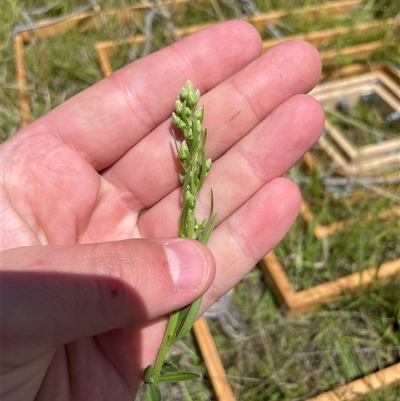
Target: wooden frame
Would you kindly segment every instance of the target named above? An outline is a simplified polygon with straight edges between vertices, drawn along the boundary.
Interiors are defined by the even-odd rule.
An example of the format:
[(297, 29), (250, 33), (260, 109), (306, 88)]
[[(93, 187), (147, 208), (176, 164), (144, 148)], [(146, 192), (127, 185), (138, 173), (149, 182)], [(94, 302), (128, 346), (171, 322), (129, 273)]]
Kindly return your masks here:
[[(270, 251), (258, 264), (278, 304), (284, 309), (287, 314), (292, 316), (312, 311), (317, 309), (335, 300), (348, 293), (355, 293), (362, 289), (373, 285), (377, 281), (383, 283), (400, 277), (400, 258), (384, 263), (380, 266), (373, 267), (339, 278), (338, 280), (324, 283), (305, 290), (295, 291), (286, 273), (284, 268), (277, 258), (274, 252)], [(315, 217), (306, 201), (302, 200), (300, 212), (307, 224), (314, 224), (313, 232), (316, 238), (321, 240), (342, 229), (352, 224), (350, 220), (342, 220), (326, 225), (315, 223)], [(381, 220), (393, 218), (400, 219), (400, 206), (398, 205), (390, 209), (382, 211), (378, 217)], [(321, 167), (311, 154), (307, 153), (303, 158), (308, 168), (313, 169), (320, 170)], [(366, 221), (374, 218), (373, 214), (369, 214), (365, 217)]]
[[(263, 41), (263, 53), (276, 45), (290, 39), (301, 39), (306, 40), (318, 47), (325, 45), (332, 42), (342, 35), (351, 32), (353, 28), (345, 27), (325, 30), (302, 35), (295, 35), (287, 36), (281, 39), (273, 39)], [(349, 0), (323, 4), (318, 6), (297, 8), (291, 12), (295, 15), (300, 15), (307, 20), (316, 18), (320, 15), (329, 14), (336, 16), (342, 16), (349, 13), (358, 5), (363, 3), (359, 0)], [(358, 45), (338, 50), (334, 50), (322, 52), (321, 56), (323, 61), (327, 62), (342, 56), (365, 55), (369, 55), (383, 46), (385, 42), (379, 41)], [(107, 41), (96, 44), (96, 49), (103, 73), (106, 76), (110, 75), (111, 69), (109, 58), (122, 43), (117, 41)], [(255, 26), (259, 31), (263, 30), (267, 23), (276, 23), (289, 13), (285, 11), (278, 11), (245, 18), (244, 19)], [(189, 27), (178, 29), (176, 33), (180, 37), (184, 37), (212, 25), (213, 24), (202, 24)], [(374, 21), (358, 25), (355, 29), (361, 34), (371, 29), (380, 27), (380, 23)], [(146, 38), (142, 35), (137, 35), (126, 39), (123, 43), (131, 45), (139, 45), (143, 43)], [(394, 25), (395, 19), (386, 21), (385, 25)]]
[(193, 331), (199, 348), (207, 369), (213, 390), (217, 400), (224, 401), (236, 401), (228, 380), (211, 333), (205, 318), (201, 317), (195, 323), (193, 327)]
[[(149, 9), (160, 5), (164, 7), (173, 6), (178, 8), (190, 2), (192, 0), (161, 0), (150, 0), (144, 3), (122, 8), (105, 11), (98, 10), (94, 12), (84, 12), (71, 16), (65, 18), (40, 20), (33, 28), (29, 27), (19, 30), (17, 35), (21, 37), (22, 42), (25, 44), (30, 42), (32, 37), (38, 40), (64, 34), (74, 28), (78, 28), (83, 32), (87, 30), (97, 29), (101, 26), (101, 22), (111, 17), (115, 17), (121, 23), (131, 21), (143, 14)], [(211, 0), (196, 0), (201, 3), (208, 2)]]
[(287, 314), (292, 316), (312, 311), (335, 300), (348, 293), (355, 293), (362, 289), (373, 285), (377, 279), (381, 284), (400, 276), (400, 258), (383, 264), (377, 269), (373, 267), (342, 277), (338, 280), (321, 284), (311, 288), (296, 292), (291, 284), (289, 279), (283, 267), (278, 260), (273, 251), (270, 251), (258, 264), (278, 303), (284, 309)]
[(382, 370), (371, 374), (342, 386), (309, 399), (306, 401), (357, 401), (362, 399), (373, 391), (378, 392), (382, 391), (382, 390), (400, 385), (400, 363), (397, 363)]
[[(341, 173), (348, 176), (359, 177), (377, 175), (392, 172), (398, 169), (400, 162), (400, 138), (395, 138), (376, 144), (369, 144), (356, 148), (338, 127), (326, 120), (325, 125), (326, 135), (321, 137), (319, 141), (320, 145), (335, 163)], [(356, 104), (362, 93), (375, 93), (385, 103), (396, 112), (400, 114), (400, 105), (399, 101), (400, 87), (396, 81), (382, 71), (376, 71), (354, 77), (319, 85), (309, 94), (320, 102), (326, 110), (334, 110), (339, 100), (345, 98), (350, 105)]]
[(395, 19), (391, 19), (384, 21), (372, 21), (359, 24), (353, 27), (339, 27), (313, 32), (306, 34), (292, 35), (279, 39), (268, 40), (263, 42), (263, 50), (264, 52), (284, 41), (288, 40), (299, 39), (307, 41), (315, 46), (315, 47), (320, 48), (332, 43), (342, 36), (346, 34), (354, 32), (355, 37), (360, 36), (373, 29), (380, 28), (383, 26), (394, 26), (396, 22)]

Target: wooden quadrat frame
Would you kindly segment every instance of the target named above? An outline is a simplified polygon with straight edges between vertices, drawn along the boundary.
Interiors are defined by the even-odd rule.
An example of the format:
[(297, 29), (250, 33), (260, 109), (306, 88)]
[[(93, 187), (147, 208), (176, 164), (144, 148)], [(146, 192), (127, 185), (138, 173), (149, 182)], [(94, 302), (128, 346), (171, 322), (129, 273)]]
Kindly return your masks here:
[[(335, 281), (328, 282), (300, 291), (295, 291), (284, 268), (272, 250), (258, 264), (278, 303), (288, 315), (297, 315), (315, 310), (349, 293), (354, 293), (373, 284), (378, 280), (381, 284), (400, 276), (400, 259), (386, 262), (379, 266), (371, 267), (359, 272), (344, 276)], [(333, 234), (347, 227), (353, 223), (350, 219), (342, 220), (328, 224), (322, 224), (316, 223), (316, 218), (309, 205), (306, 201), (302, 199), (300, 213), (306, 223), (312, 226), (315, 237), (321, 241)], [(389, 209), (383, 210), (377, 217), (381, 220), (395, 219), (400, 221), (400, 204)], [(306, 165), (310, 168), (319, 170), (319, 165), (309, 151), (303, 158)], [(365, 221), (372, 220), (375, 216), (371, 213), (365, 216)]]
[[(386, 282), (400, 277), (400, 259), (393, 260), (382, 264), (379, 269), (371, 268), (345, 276), (335, 281), (324, 283), (311, 288), (296, 292), (293, 287), (283, 267), (272, 250), (258, 264), (277, 302), (288, 315), (292, 316), (313, 311), (349, 293), (355, 293), (363, 288), (373, 285), (377, 280), (382, 284)], [(361, 400), (373, 391), (378, 392), (388, 388), (400, 385), (400, 362), (379, 371), (309, 399), (306, 401), (356, 401)], [(342, 221), (328, 225), (316, 225), (314, 231), (317, 238), (322, 239), (348, 225), (349, 221)], [(310, 223), (315, 219), (307, 204), (303, 200), (301, 208), (301, 213), (306, 221)], [(393, 216), (400, 217), (400, 206), (393, 210), (385, 211), (380, 218), (387, 218)]]
[[(319, 48), (332, 43), (342, 36), (352, 32), (360, 36), (373, 29), (380, 29), (382, 22), (375, 21), (360, 24), (354, 27), (340, 27), (318, 31), (307, 34), (301, 34), (286, 36), (279, 39), (263, 40), (263, 52), (267, 51), (278, 44), (288, 40), (297, 39), (305, 40)], [(293, 9), (290, 14), (301, 16), (306, 22), (317, 18), (322, 15), (330, 15), (334, 17), (338, 17), (346, 15), (352, 12), (355, 8), (364, 2), (361, 0), (346, 0), (329, 3), (325, 3), (317, 6), (309, 6)], [(110, 75), (112, 71), (110, 59), (122, 44), (126, 44), (132, 46), (139, 46), (143, 44), (145, 40), (144, 35), (138, 35), (128, 38), (124, 41), (112, 41), (98, 42), (96, 45), (96, 50), (104, 76)], [(325, 64), (331, 62), (340, 57), (365, 56), (369, 56), (379, 49), (387, 45), (386, 41), (374, 41), (336, 50), (324, 51), (320, 55)], [(261, 33), (265, 28), (267, 24), (278, 24), (284, 17), (288, 15), (287, 11), (282, 10), (243, 18), (246, 21), (250, 23)], [(203, 24), (177, 29), (176, 33), (179, 39), (201, 30), (214, 24)], [(395, 19), (385, 20), (385, 26), (391, 26), (395, 24)]]
[[(400, 163), (400, 137), (386, 140), (373, 144), (366, 144), (357, 148), (336, 125), (326, 120), (325, 125), (325, 134), (319, 139), (319, 145), (329, 156), (338, 168), (340, 173), (352, 177), (367, 177), (390, 173), (399, 169)], [(400, 114), (400, 86), (398, 82), (400, 76), (400, 72), (392, 71), (398, 79), (394, 79), (388, 74), (380, 70), (353, 77), (318, 85), (310, 94), (322, 104), (325, 110), (334, 112), (339, 102), (344, 100), (350, 108), (354, 105), (364, 96), (374, 96), (395, 113)]]
[(379, 392), (385, 389), (392, 388), (400, 385), (400, 362), (379, 371), (353, 381), (347, 384), (309, 399), (306, 401), (360, 401), (373, 392)]

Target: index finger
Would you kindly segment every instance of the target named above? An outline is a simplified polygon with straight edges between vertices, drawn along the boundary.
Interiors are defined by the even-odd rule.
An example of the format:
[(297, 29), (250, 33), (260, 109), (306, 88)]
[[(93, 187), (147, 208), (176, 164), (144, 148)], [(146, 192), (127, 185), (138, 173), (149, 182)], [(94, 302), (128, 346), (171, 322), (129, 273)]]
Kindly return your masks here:
[(203, 94), (247, 65), (261, 54), (261, 40), (257, 31), (250, 24), (240, 21), (229, 21), (206, 29), (181, 40), (170, 46), (126, 66), (93, 86), (70, 99), (31, 125), (30, 130), (35, 130), (37, 135), (52, 135), (83, 154), (92, 165), (99, 171), (111, 165), (157, 126), (171, 115), (177, 93), (189, 78)]

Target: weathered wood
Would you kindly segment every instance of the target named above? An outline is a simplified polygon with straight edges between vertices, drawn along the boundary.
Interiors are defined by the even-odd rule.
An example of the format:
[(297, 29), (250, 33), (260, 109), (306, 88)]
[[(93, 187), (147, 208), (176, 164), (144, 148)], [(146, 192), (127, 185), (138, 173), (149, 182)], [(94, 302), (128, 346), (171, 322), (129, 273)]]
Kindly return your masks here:
[[(74, 28), (78, 28), (83, 32), (87, 30), (96, 29), (100, 28), (99, 19), (105, 21), (111, 17), (115, 18), (121, 23), (132, 21), (144, 15), (151, 7), (157, 7), (157, 1), (142, 2), (144, 3), (118, 9), (115, 9), (102, 12), (101, 11), (89, 12), (83, 12), (73, 16), (62, 19), (55, 19), (41, 20), (32, 28), (28, 27), (20, 31), (23, 43), (27, 43), (31, 41), (32, 37), (36, 39), (42, 39), (64, 34)], [(192, 0), (167, 0), (162, 3), (163, 7), (167, 7), (172, 6), (178, 9)], [(209, 0), (196, 0), (202, 3), (211, 1)]]
[(337, 299), (346, 294), (353, 293), (372, 285), (376, 282), (383, 284), (388, 281), (400, 276), (400, 259), (393, 260), (382, 264), (379, 268), (373, 267), (342, 277), (338, 280), (321, 284), (311, 288), (297, 292), (294, 292), (289, 280), (283, 267), (278, 260), (273, 252), (270, 252), (268, 258), (264, 257), (258, 265), (263, 273), (268, 283), (272, 282), (273, 286), (271, 289), (279, 305), (284, 307), (288, 315), (292, 316), (312, 311)]
[(363, 399), (371, 393), (374, 392), (379, 392), (386, 389), (400, 385), (400, 363), (398, 363), (364, 377), (351, 382), (347, 384), (309, 399), (306, 401), (358, 401)]
[(337, 64), (341, 58), (350, 57), (365, 58), (372, 55), (377, 51), (388, 46), (388, 42), (383, 40), (381, 41), (367, 42), (367, 43), (351, 46), (339, 49), (335, 49), (328, 51), (321, 51), (321, 58), (325, 67), (331, 63)]
[(95, 48), (103, 74), (106, 77), (112, 74), (113, 70), (108, 56), (107, 53), (102, 46), (97, 46), (96, 44)]
[(291, 284), (284, 270), (276, 257), (276, 255), (271, 251), (258, 263), (258, 267), (262, 272), (266, 281), (274, 295), (279, 305), (283, 306), (285, 305), (289, 306), (291, 302), (291, 297), (295, 293)]
[[(316, 6), (310, 6), (298, 8), (291, 10), (290, 14), (296, 15), (300, 14), (305, 21), (324, 15), (340, 16), (351, 12), (356, 6), (361, 4), (363, 0), (349, 0), (323, 4)], [(289, 14), (287, 10), (280, 10), (274, 12), (266, 13), (244, 18), (244, 20), (250, 23), (260, 31), (264, 30), (266, 23), (276, 23)], [(120, 41), (109, 41), (99, 42), (97, 46), (103, 47), (109, 57), (122, 43), (131, 45), (136, 44), (142, 44), (145, 39), (143, 35), (138, 35), (133, 37), (128, 38), (122, 42)], [(176, 30), (178, 36), (184, 37), (208, 27), (214, 24), (207, 23), (205, 24), (194, 25), (189, 27), (181, 28)], [(277, 43), (287, 39), (285, 38), (281, 40), (277, 40)], [(275, 43), (275, 39), (271, 41)]]
[(399, 86), (395, 87), (393, 92), (388, 91), (387, 89), (383, 87), (379, 84), (376, 84), (371, 88), (373, 92), (374, 92), (396, 112), (400, 113), (400, 105), (399, 101), (400, 93), (400, 88)]
[(328, 121), (325, 121), (325, 129), (328, 134), (329, 132), (329, 136), (334, 139), (334, 140), (338, 145), (341, 149), (347, 156), (351, 160), (355, 160), (358, 156), (358, 151), (350, 142), (340, 131), (336, 126), (332, 124)]
[[(319, 140), (319, 144), (329, 156), (337, 166), (340, 173), (350, 176), (359, 177), (382, 175), (397, 169), (400, 165), (400, 138), (394, 138), (378, 143), (356, 147), (335, 124), (325, 121), (326, 135)], [(395, 111), (400, 112), (399, 98), (400, 86), (389, 77), (382, 73), (382, 69), (377, 71), (364, 74), (360, 76), (345, 79), (335, 82), (328, 82), (317, 86), (310, 94), (314, 97), (323, 105), (325, 109), (334, 111), (339, 100), (345, 98), (350, 107), (357, 103), (363, 93), (375, 93), (384, 102)]]
[(26, 87), (27, 83), (26, 74), (24, 63), (24, 54), (23, 41), (21, 35), (16, 35), (14, 38), (14, 46), (16, 65), (16, 72), (17, 80), (19, 87), (20, 106), (21, 114), (21, 126), (24, 127), (28, 125), (30, 121), (31, 117), (30, 112), (30, 105)]
[(349, 33), (353, 33), (355, 37), (371, 30), (376, 29), (382, 29), (382, 27), (387, 27), (395, 24), (395, 19), (389, 19), (385, 21), (372, 21), (359, 24), (353, 27), (339, 27), (303, 34), (290, 35), (280, 39), (267, 40), (263, 42), (263, 51), (265, 52), (271, 48), (284, 41), (289, 40), (298, 39), (305, 40), (319, 48), (330, 44), (342, 36)]
[(260, 31), (264, 30), (267, 23), (272, 24), (276, 24), (289, 14), (292, 15), (301, 15), (302, 20), (306, 23), (310, 22), (322, 16), (326, 16), (328, 15), (333, 17), (342, 16), (351, 13), (358, 6), (362, 4), (362, 0), (351, 0), (347, 1), (342, 1), (322, 3), (316, 6), (309, 6), (297, 8), (290, 10), (280, 10), (249, 17), (245, 19)]
[(296, 293), (292, 296), (290, 308), (287, 314), (292, 315), (309, 312), (340, 298), (342, 296), (351, 293), (355, 293), (374, 284), (376, 282), (383, 284), (388, 281), (400, 276), (400, 258), (396, 260), (384, 263), (379, 268), (373, 267), (342, 277), (336, 281), (324, 283), (311, 288)]
[(193, 331), (208, 372), (209, 378), (213, 388), (217, 400), (222, 401), (236, 401), (228, 380), (212, 336), (205, 318), (199, 318), (195, 323), (193, 327)]

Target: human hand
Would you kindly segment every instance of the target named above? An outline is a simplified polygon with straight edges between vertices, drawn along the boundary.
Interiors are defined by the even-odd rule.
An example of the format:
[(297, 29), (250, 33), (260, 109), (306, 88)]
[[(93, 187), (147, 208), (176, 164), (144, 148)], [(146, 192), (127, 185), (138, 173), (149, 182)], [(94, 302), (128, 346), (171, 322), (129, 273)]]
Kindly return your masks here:
[[(2, 396), (7, 400), (130, 400), (141, 384), (143, 369), (154, 361), (165, 330), (166, 314), (193, 301), (204, 293), (202, 312), (237, 283), (286, 233), (298, 213), (301, 198), (295, 185), (281, 176), (315, 143), (323, 129), (323, 111), (315, 100), (305, 95), (317, 82), (320, 74), (320, 59), (315, 49), (305, 42), (292, 41), (279, 45), (260, 58), (261, 40), (254, 28), (244, 22), (232, 21), (204, 30), (129, 65), (63, 104), (15, 135), (2, 145), (2, 351), (1, 370), (3, 378)], [(176, 239), (180, 212), (179, 165), (174, 150), (170, 117), (177, 94), (188, 79), (202, 92), (200, 104), (205, 106), (204, 126), (208, 129), (207, 157), (213, 158), (213, 167), (198, 202), (199, 215), (207, 216), (210, 203), (209, 187), (213, 190), (218, 221), (207, 248), (193, 241)], [(179, 260), (183, 269), (179, 284), (174, 284)]]

